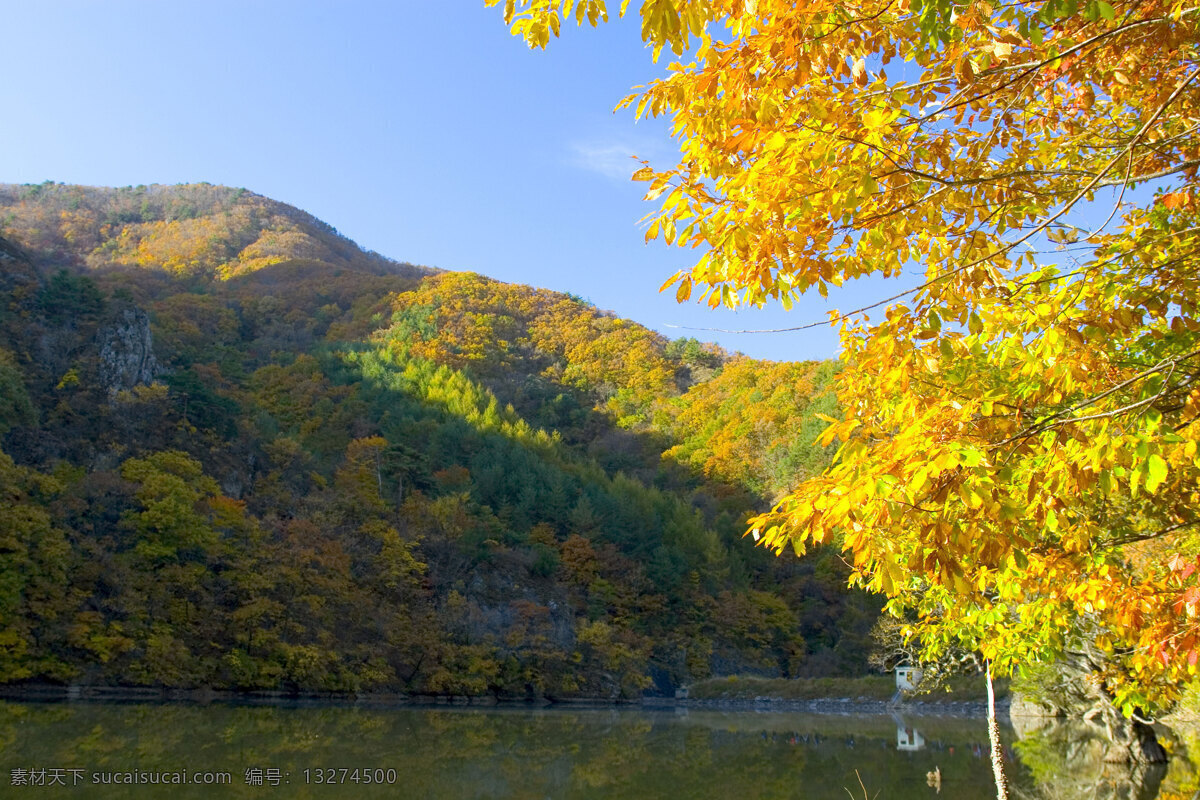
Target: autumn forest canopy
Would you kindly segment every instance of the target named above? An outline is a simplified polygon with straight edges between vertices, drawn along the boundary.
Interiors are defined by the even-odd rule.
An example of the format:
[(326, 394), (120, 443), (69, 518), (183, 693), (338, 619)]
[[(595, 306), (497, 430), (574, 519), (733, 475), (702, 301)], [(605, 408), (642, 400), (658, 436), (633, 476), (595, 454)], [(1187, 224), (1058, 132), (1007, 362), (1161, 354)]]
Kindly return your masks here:
[(846, 588), (848, 569), (832, 551), (805, 559), (776, 559), (744, 537), (746, 515), (766, 510), (797, 475), (816, 474), (829, 462), (814, 412), (832, 414), (834, 363), (760, 363), (690, 339), (673, 342), (572, 296), (395, 262), (360, 248), (298, 210), (246, 191), (207, 185), (107, 189), (45, 184), (0, 188), (0, 672), (9, 681), (311, 691), (608, 698), (663, 692), (712, 674), (827, 675), (863, 673), (880, 601)]

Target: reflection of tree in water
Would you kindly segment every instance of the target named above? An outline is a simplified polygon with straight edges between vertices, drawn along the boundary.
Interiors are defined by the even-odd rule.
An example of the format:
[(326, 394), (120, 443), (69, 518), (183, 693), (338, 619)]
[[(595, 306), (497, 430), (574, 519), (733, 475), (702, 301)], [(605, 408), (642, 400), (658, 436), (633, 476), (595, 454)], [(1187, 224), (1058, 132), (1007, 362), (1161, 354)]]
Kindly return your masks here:
[(1111, 743), (1101, 730), (1084, 723), (1051, 719), (1022, 720), (1018, 717), (1015, 721), (1019, 738), (1016, 747), (1020, 759), (1032, 773), (1036, 786), (1034, 791), (1024, 793), (1025, 797), (1047, 800), (1086, 798), (1090, 800), (1163, 800), (1192, 798), (1200, 787), (1196, 760), (1200, 755), (1200, 739), (1195, 731), (1183, 736), (1166, 729), (1157, 730), (1158, 735), (1172, 756), (1169, 764), (1144, 764), (1114, 763), (1111, 759)]
[[(868, 788), (893, 800), (930, 797), (925, 774), (939, 766), (943, 775), (943, 797), (985, 797), (992, 793), (987, 761), (973, 756), (970, 743), (985, 739), (981, 722), (914, 720), (930, 745), (917, 753), (896, 750), (895, 723), (889, 718), (846, 718), (788, 714), (644, 713), (610, 709), (530, 711), (522, 709), (410, 708), (124, 705), (45, 705), (0, 703), (0, 783), (14, 766), (81, 767), (87, 770), (226, 770), (234, 774), (234, 784), (217, 794), (196, 786), (178, 787), (171, 800), (217, 797), (263, 797), (264, 788), (244, 785), (246, 768), (273, 768), (292, 773), (287, 798), (377, 798), (403, 796), (439, 798), (481, 797), (528, 798), (767, 798), (844, 799), (846, 787), (858, 787), (856, 771)], [(304, 787), (300, 772), (308, 767), (390, 767), (398, 772), (399, 786)], [(139, 798), (138, 787), (106, 787), (89, 798)]]

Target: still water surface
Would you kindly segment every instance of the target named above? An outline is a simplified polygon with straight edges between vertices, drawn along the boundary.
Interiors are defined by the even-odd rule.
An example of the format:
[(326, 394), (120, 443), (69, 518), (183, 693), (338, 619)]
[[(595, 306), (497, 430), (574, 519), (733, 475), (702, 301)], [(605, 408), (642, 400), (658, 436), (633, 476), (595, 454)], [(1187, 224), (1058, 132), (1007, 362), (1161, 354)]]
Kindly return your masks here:
[[(867, 798), (993, 798), (984, 721), (968, 719), (701, 711), (697, 710), (398, 708), (129, 704), (55, 704), (0, 702), (0, 796), (18, 798), (328, 798), (671, 798), (675, 800), (778, 798), (828, 799)], [(1009, 746), (1009, 775), (1018, 788), (1032, 788), (1032, 777)], [(164, 772), (167, 780), (219, 780), (223, 785), (146, 785)], [(940, 795), (926, 778), (936, 768), (942, 774)]]

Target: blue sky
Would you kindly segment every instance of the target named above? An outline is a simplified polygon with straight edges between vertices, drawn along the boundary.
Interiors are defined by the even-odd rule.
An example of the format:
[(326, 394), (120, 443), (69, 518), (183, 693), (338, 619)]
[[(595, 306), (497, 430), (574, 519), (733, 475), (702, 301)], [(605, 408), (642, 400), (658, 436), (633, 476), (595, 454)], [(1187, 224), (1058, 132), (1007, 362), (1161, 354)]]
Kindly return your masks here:
[(239, 186), (302, 208), (366, 247), (396, 259), (571, 292), (671, 336), (693, 335), (760, 358), (798, 360), (836, 355), (837, 333), (827, 326), (800, 333), (731, 335), (669, 327), (780, 328), (822, 320), (831, 307), (853, 308), (896, 293), (901, 287), (876, 281), (852, 287), (826, 301), (814, 295), (786, 313), (780, 309), (716, 312), (657, 292), (665, 278), (693, 260), (693, 251), (645, 243), (638, 221), (654, 207), (640, 200), (645, 185), (630, 182), (634, 154), (668, 166), (674, 149), (664, 121), (634, 122), (631, 112), (611, 109), (631, 88), (662, 72), (642, 44), (633, 18), (596, 29), (570, 29), (545, 52), (528, 50), (480, 0), (277, 2), (262, 0), (0, 0), (5, 36), (5, 77), (0, 80), (0, 182), (59, 182), (115, 186), (203, 181)]

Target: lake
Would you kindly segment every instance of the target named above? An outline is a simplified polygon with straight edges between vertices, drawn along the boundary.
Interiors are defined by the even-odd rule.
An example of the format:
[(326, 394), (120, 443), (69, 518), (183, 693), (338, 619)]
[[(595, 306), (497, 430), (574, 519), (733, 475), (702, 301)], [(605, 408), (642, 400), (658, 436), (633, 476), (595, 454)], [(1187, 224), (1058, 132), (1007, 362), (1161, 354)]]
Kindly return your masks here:
[[(11, 797), (146, 798), (495, 798), (700, 798), (862, 798), (904, 798), (994, 798), (984, 721), (977, 719), (635, 709), (417, 707), (289, 706), (0, 702), (0, 796)], [(1031, 789), (1036, 782), (1007, 731), (1008, 775), (1017, 788)], [(940, 796), (926, 779), (936, 767), (942, 775)], [(152, 782), (187, 781), (167, 788)]]

